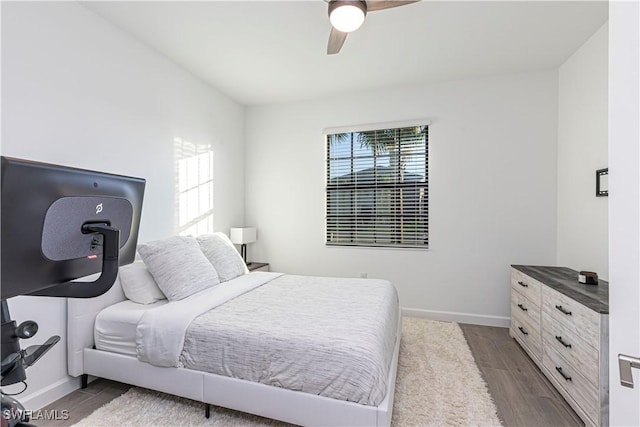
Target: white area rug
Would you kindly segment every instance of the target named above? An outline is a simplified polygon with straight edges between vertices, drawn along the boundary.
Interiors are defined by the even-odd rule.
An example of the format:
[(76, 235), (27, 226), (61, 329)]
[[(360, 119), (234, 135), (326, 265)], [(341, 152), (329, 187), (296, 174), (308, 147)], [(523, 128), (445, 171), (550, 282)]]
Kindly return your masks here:
[[(404, 317), (392, 425), (398, 426), (501, 426), (494, 405), (460, 328), (456, 323), (442, 322)], [(123, 426), (283, 426), (283, 423), (213, 406), (209, 420), (204, 417), (204, 404), (140, 388), (134, 388), (99, 409), (76, 425), (76, 427)]]

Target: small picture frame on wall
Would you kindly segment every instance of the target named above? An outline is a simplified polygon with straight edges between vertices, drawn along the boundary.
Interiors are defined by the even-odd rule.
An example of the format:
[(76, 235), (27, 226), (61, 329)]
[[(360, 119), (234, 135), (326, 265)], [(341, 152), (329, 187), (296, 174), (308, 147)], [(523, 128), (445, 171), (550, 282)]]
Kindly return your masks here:
[(605, 169), (600, 169), (596, 170), (596, 197), (604, 197), (608, 196), (608, 168), (603, 168)]

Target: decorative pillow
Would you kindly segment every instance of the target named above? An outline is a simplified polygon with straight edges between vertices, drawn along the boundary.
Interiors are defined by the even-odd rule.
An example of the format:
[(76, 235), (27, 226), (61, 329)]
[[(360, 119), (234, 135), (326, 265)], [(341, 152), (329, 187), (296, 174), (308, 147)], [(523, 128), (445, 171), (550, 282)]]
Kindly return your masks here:
[(125, 295), (131, 301), (141, 304), (151, 304), (160, 300), (166, 299), (166, 297), (162, 292), (153, 277), (149, 272), (143, 261), (139, 260), (119, 268), (120, 281)]
[(193, 236), (174, 236), (168, 238), (138, 245), (138, 250), (148, 269), (162, 291), (169, 301), (179, 300), (220, 283), (217, 272), (201, 251), (198, 243)]
[(248, 273), (248, 269), (242, 258), (229, 238), (224, 233), (219, 232), (211, 234), (203, 235), (196, 238), (205, 256), (210, 262), (218, 273), (221, 282), (227, 281), (244, 274)]

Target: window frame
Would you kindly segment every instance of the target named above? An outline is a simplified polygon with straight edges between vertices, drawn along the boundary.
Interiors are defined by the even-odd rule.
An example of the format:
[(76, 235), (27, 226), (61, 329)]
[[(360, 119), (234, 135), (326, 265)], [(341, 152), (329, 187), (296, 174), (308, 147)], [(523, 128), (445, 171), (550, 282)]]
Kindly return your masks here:
[[(429, 238), (429, 136), (431, 121), (425, 119), (407, 121), (379, 123), (373, 124), (327, 128), (323, 130), (325, 149), (325, 226), (324, 230), (325, 246), (330, 247), (357, 247), (426, 250), (430, 249)], [(349, 183), (340, 185), (331, 183), (331, 162), (345, 159), (331, 157), (330, 136), (337, 134), (352, 134), (375, 131), (394, 130), (413, 127), (425, 126), (424, 145), (424, 183), (420, 184), (415, 181), (404, 182), (382, 183), (375, 179), (371, 184)], [(343, 231), (355, 234), (351, 241), (343, 240), (331, 241), (330, 232), (338, 232), (331, 229), (332, 209), (335, 210), (339, 202), (330, 205), (331, 191), (335, 192), (339, 189), (347, 191), (372, 191), (371, 196), (374, 200), (373, 213), (364, 215), (373, 218), (372, 230), (370, 235), (365, 234), (359, 241), (357, 234), (359, 230), (367, 227), (357, 226), (357, 218), (363, 214), (356, 213), (356, 208), (351, 208), (352, 212), (348, 214), (354, 222)], [(379, 219), (385, 217), (381, 212), (378, 204), (379, 190), (386, 190), (398, 191), (403, 194), (404, 189), (411, 189), (414, 193), (418, 191), (415, 201), (400, 202), (401, 210), (408, 206), (419, 212), (408, 214), (394, 212), (386, 216), (389, 220), (392, 231), (387, 233), (390, 239), (400, 239), (396, 242), (375, 242), (375, 234), (379, 232)], [(420, 226), (424, 233), (424, 243), (420, 243), (415, 230), (413, 239), (404, 240), (403, 233), (412, 231), (404, 231), (403, 218), (424, 222)], [(350, 159), (352, 163), (350, 167), (349, 173), (354, 174), (362, 170), (356, 170), (353, 166), (354, 161), (363, 159), (367, 156), (354, 156), (354, 147), (357, 143), (352, 139), (350, 143), (351, 154)], [(375, 151), (368, 157), (373, 159), (374, 169), (374, 176), (376, 176), (375, 166), (378, 159), (388, 157), (390, 164), (393, 154), (389, 152), (376, 153)], [(392, 174), (401, 173), (400, 165), (403, 163), (398, 156), (398, 160), (391, 170)], [(354, 193), (348, 197), (351, 201), (352, 207), (359, 195)], [(397, 148), (401, 150), (407, 147), (400, 143)], [(394, 193), (390, 198), (403, 198)], [(388, 204), (398, 206), (398, 202)], [(398, 223), (402, 229), (397, 231)]]

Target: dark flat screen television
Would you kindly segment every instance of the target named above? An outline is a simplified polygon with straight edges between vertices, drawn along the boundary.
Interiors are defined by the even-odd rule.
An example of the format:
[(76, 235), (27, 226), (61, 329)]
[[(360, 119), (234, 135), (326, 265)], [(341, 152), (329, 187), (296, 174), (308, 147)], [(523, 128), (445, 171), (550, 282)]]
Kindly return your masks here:
[(92, 296), (96, 295), (65, 294), (64, 288), (57, 285), (96, 273), (101, 272), (107, 248), (104, 241), (107, 236), (91, 230), (91, 225), (96, 224), (117, 230), (119, 239), (116, 250), (117, 266), (134, 262), (145, 184), (144, 179), (1, 156), (1, 162), (0, 249), (1, 253), (0, 294), (2, 300), (19, 295), (82, 296)]

